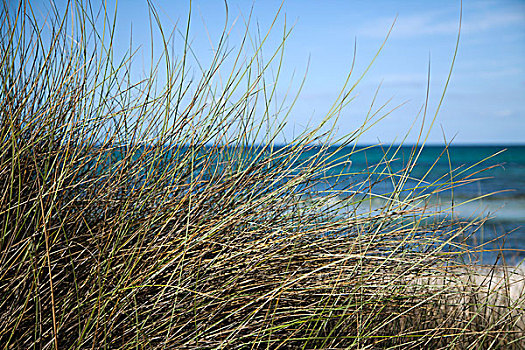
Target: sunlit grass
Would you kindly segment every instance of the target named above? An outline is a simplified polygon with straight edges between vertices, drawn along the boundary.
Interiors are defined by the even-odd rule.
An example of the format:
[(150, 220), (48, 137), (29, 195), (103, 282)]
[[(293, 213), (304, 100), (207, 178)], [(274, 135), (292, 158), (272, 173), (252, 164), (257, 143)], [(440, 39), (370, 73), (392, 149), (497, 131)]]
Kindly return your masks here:
[[(268, 57), (261, 54), (266, 34), (253, 35), (248, 19), (244, 39), (234, 51), (227, 48), (228, 32), (222, 33), (209, 66), (203, 66), (191, 49), (188, 30), (177, 32), (163, 28), (153, 7), (150, 15), (161, 34), (163, 51), (160, 57), (151, 56), (150, 76), (134, 82), (132, 45), (123, 58), (115, 59), (114, 16), (88, 3), (71, 3), (66, 13), (51, 12), (44, 23), (27, 2), (17, 6), (4, 2), (1, 16), (0, 67), (1, 80), (0, 109), (0, 344), (5, 348), (172, 348), (176, 349), (243, 348), (520, 348), (524, 342), (523, 272), (494, 267), (487, 271), (460, 263), (475, 249), (461, 243), (481, 220), (453, 221), (451, 208), (430, 208), (433, 199), (445, 190), (474, 181), (471, 169), (445, 175), (436, 181), (420, 177), (415, 188), (406, 188), (420, 151), (416, 147), (401, 172), (391, 168), (399, 148), (385, 148), (383, 160), (364, 170), (351, 168), (350, 159), (359, 136), (390, 112), (372, 105), (364, 125), (343, 139), (335, 139), (335, 122), (362, 78), (351, 73), (325, 119), (280, 147), (276, 145), (290, 107), (276, 100), (279, 75), (267, 67), (281, 67), (288, 30), (284, 30), (282, 44)], [(172, 55), (170, 44), (173, 35), (183, 35), (183, 51)], [(385, 193), (375, 189), (387, 181), (393, 190)], [(197, 78), (190, 63), (199, 66)], [(350, 184), (343, 181), (350, 176), (357, 178)], [(341, 169), (337, 175), (327, 169)]]

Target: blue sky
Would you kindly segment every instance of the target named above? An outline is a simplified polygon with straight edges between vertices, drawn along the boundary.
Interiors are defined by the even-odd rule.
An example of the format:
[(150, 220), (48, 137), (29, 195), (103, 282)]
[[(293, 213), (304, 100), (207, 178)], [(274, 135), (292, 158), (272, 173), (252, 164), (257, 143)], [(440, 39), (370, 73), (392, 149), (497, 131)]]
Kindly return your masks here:
[[(355, 71), (352, 82), (365, 70), (383, 41), (397, 15), (397, 19), (389, 39), (373, 66), (355, 90), (355, 99), (341, 112), (338, 128), (339, 136), (351, 132), (363, 122), (375, 92), (381, 83), (381, 87), (375, 103), (379, 106), (391, 99), (390, 107), (404, 104), (361, 137), (359, 143), (400, 142), (414, 121), (425, 100), (429, 59), (431, 72), (428, 119), (434, 115), (450, 69), (458, 32), (460, 9), (460, 0), (424, 1), (330, 1), (286, 0), (266, 46), (269, 52), (279, 44), (285, 19), (288, 27), (295, 25), (286, 44), (280, 93), (282, 98), (294, 71), (296, 80), (291, 89), (297, 88), (309, 61), (307, 78), (302, 92), (289, 118), (285, 134), (288, 139), (308, 125), (314, 125), (325, 115), (340, 91), (352, 61), (355, 41), (357, 46)], [(458, 54), (444, 101), (428, 140), (431, 144), (454, 138), (454, 144), (508, 144), (525, 143), (525, 1), (463, 0), (463, 21)], [(214, 43), (224, 25), (225, 11), (224, 2), (219, 0), (193, 0), (192, 5), (192, 21), (190, 35), (196, 52), (204, 56), (213, 50), (207, 35)], [(233, 48), (240, 43), (241, 34), (244, 28), (243, 20), (253, 6), (254, 32), (259, 27), (263, 33), (272, 22), (282, 2), (271, 0), (242, 1), (229, 0), (229, 26), (233, 25), (229, 46)], [(127, 29), (133, 22), (134, 42), (149, 41), (149, 23), (147, 6), (140, 0), (119, 1), (118, 25)], [(165, 26), (183, 25), (188, 13), (188, 0), (165, 1), (155, 0)], [(407, 138), (407, 142), (415, 142), (418, 133), (413, 131)]]

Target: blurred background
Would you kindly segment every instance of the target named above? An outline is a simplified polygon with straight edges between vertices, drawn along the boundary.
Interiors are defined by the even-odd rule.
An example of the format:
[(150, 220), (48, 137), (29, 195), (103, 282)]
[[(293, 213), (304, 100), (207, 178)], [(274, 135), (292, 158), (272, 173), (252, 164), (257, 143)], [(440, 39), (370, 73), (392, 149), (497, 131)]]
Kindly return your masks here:
[[(371, 62), (392, 27), (391, 35), (374, 63), (352, 95), (355, 99), (341, 114), (338, 124), (340, 136), (351, 132), (363, 122), (377, 88), (381, 85), (375, 105), (379, 106), (391, 101), (385, 111), (401, 106), (358, 141), (363, 144), (400, 143), (425, 103), (429, 66), (430, 70), (429, 98), (427, 121), (434, 116), (451, 67), (462, 15), (461, 31), (456, 61), (443, 104), (427, 142), (437, 145), (454, 138), (454, 144), (490, 144), (505, 145), (525, 143), (525, 2), (518, 0), (492, 0), (396, 1), (387, 0), (367, 1), (356, 0), (350, 1), (270, 0), (258, 1), (230, 0), (226, 2), (219, 0), (156, 0), (151, 2), (165, 28), (175, 28), (172, 42), (175, 48), (180, 48), (190, 12), (190, 45), (203, 65), (211, 58), (224, 27), (229, 32), (228, 49), (239, 50), (248, 20), (252, 40), (265, 37), (273, 22), (263, 50), (268, 59), (283, 41), (284, 28), (292, 31), (286, 40), (277, 98), (283, 99), (292, 79), (291, 93), (296, 92), (308, 68), (304, 87), (289, 117), (289, 125), (284, 135), (288, 139), (308, 125), (313, 125), (324, 117), (340, 91), (352, 64), (355, 49), (356, 61), (350, 84), (355, 83)], [(147, 68), (150, 55), (149, 45), (154, 40), (157, 54), (161, 52), (160, 36), (147, 2), (140, 0), (106, 1), (110, 14), (117, 7), (117, 50), (126, 51), (132, 39), (134, 49), (143, 46), (136, 54), (137, 62)], [(417, 132), (412, 132), (405, 142), (412, 143), (417, 140)], [(55, 3), (59, 11), (65, 7), (67, 0), (60, 0)], [(44, 2), (31, 2), (44, 10), (51, 5)], [(94, 11), (100, 11), (100, 2), (90, 1)]]
[[(233, 0), (156, 1), (128, 0), (119, 2), (107, 1), (108, 18), (116, 20), (115, 49), (117, 57), (128, 51), (135, 52), (132, 73), (137, 79), (150, 74), (151, 58), (162, 55), (162, 37), (167, 38), (173, 58), (181, 59), (186, 33), (192, 50), (188, 60), (188, 74), (198, 80), (201, 66), (206, 67), (211, 61), (223, 32), (229, 34), (223, 49), (232, 53), (224, 64), (220, 75), (226, 79), (241, 44), (248, 53), (264, 41), (263, 49), (257, 53), (267, 62), (278, 52), (267, 72), (265, 85), (272, 88), (278, 74), (275, 105), (270, 107), (278, 119), (287, 114), (288, 122), (277, 142), (285, 143), (309, 127), (315, 126), (324, 118), (343, 88), (349, 72), (354, 66), (346, 91), (358, 81), (350, 96), (352, 101), (338, 113), (337, 136), (349, 134), (364, 123), (367, 116), (379, 111), (375, 119), (387, 115), (357, 140), (358, 145), (405, 143), (397, 167), (401, 169), (412, 145), (417, 142), (422, 123), (427, 144), (435, 146), (425, 150), (414, 174), (422, 177), (443, 152), (443, 145), (452, 141), (451, 160), (443, 156), (428, 177), (436, 179), (453, 169), (456, 175), (465, 169), (476, 171), (491, 168), (477, 176), (487, 178), (455, 190), (456, 202), (468, 202), (455, 211), (461, 217), (490, 217), (485, 230), (475, 237), (478, 243), (492, 240), (507, 232), (506, 246), (514, 251), (505, 253), (509, 262), (518, 263), (525, 255), (525, 2), (514, 0), (379, 1), (332, 1), (278, 0), (251, 1)], [(354, 170), (359, 170), (382, 158), (384, 149), (375, 149), (354, 160)], [(44, 15), (51, 5), (32, 1), (33, 6)], [(101, 3), (89, 2), (102, 19)], [(68, 1), (56, 1), (56, 10), (63, 11)], [(500, 249), (503, 240), (491, 244), (490, 249)], [(302, 90), (292, 108), (295, 95), (305, 79)], [(496, 258), (497, 252), (488, 253), (487, 263)], [(156, 24), (158, 20), (166, 31), (161, 33)], [(165, 78), (159, 73), (160, 85)], [(247, 26), (249, 35), (244, 40)]]

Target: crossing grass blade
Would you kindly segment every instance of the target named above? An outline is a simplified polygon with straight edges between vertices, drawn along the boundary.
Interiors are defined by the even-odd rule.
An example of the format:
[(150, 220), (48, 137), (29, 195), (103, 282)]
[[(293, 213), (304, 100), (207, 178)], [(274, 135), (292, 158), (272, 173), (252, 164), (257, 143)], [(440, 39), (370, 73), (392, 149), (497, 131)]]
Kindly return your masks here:
[[(382, 161), (364, 170), (350, 168), (352, 155), (363, 150), (351, 147), (370, 126), (388, 114), (383, 106), (369, 113), (365, 124), (334, 145), (335, 120), (363, 77), (353, 84), (350, 76), (326, 118), (282, 146), (277, 145), (289, 110), (275, 92), (279, 77), (269, 67), (281, 67), (285, 42), (290, 33), (285, 27), (281, 43), (270, 56), (261, 54), (268, 35), (252, 33), (249, 17), (245, 22), (246, 31), (236, 52), (226, 45), (229, 39), (227, 26), (214, 47), (214, 55), (206, 67), (191, 46), (188, 22), (183, 30), (164, 28), (156, 10), (151, 4), (152, 31), (160, 32), (161, 57), (152, 56), (149, 76), (135, 80), (133, 45), (117, 60), (114, 10), (84, 2), (69, 2), (65, 12), (52, 9), (44, 20), (30, 2), (3, 2), (0, 30), (0, 343), (4, 349), (166, 348), (181, 349), (250, 348), (404, 348), (520, 348), (524, 341), (524, 287), (522, 270), (495, 266), (487, 269), (462, 264), (461, 259), (484, 247), (470, 247), (461, 243), (484, 219), (450, 220), (452, 208), (434, 210), (429, 203), (444, 190), (473, 181), (469, 168), (432, 182), (421, 177), (416, 188), (406, 188), (417, 159), (416, 150), (400, 173), (390, 166), (397, 154), (395, 147), (385, 149)], [(183, 53), (172, 54), (171, 41), (179, 34), (183, 41)], [(391, 194), (376, 190), (384, 181), (393, 185)], [(374, 209), (372, 200), (383, 204)], [(336, 175), (328, 169), (342, 169)]]

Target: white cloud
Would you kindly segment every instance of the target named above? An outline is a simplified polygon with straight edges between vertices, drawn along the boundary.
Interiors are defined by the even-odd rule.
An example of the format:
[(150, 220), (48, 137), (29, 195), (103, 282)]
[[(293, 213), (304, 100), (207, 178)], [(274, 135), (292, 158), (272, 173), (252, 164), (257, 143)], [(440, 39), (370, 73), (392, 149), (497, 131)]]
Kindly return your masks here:
[(505, 110), (501, 110), (494, 112), (494, 115), (499, 118), (506, 118), (511, 117), (517, 114), (516, 112), (512, 110), (507, 109)]
[[(450, 35), (458, 32), (459, 24), (459, 13), (438, 11), (408, 15), (399, 15), (394, 26), (393, 33), (394, 37), (413, 37), (435, 35)], [(525, 11), (495, 10), (469, 11), (464, 9), (463, 13), (462, 32), (466, 34), (471, 34), (483, 32), (498, 28), (519, 25), (521, 28), (525, 22)], [(358, 31), (359, 35), (378, 38), (383, 38), (394, 21), (394, 17), (383, 17), (365, 25)]]
[(525, 13), (521, 12), (501, 12), (499, 13), (487, 12), (474, 17), (470, 20), (467, 20), (464, 27), (466, 32), (474, 32), (490, 30), (496, 28), (517, 25), (523, 26), (525, 22)]

